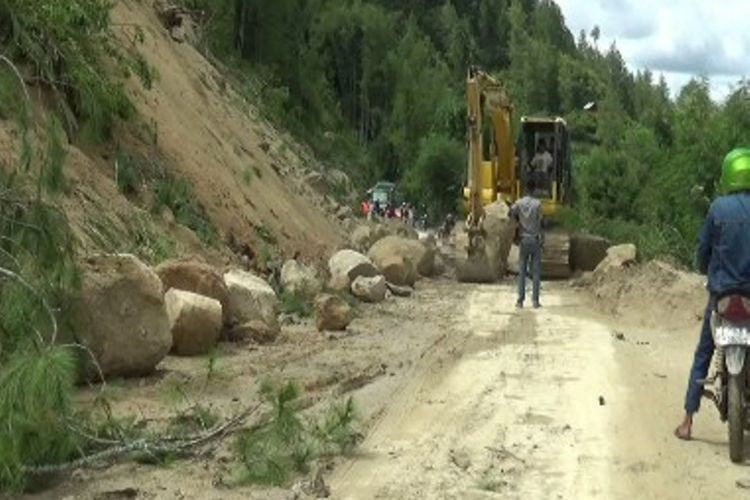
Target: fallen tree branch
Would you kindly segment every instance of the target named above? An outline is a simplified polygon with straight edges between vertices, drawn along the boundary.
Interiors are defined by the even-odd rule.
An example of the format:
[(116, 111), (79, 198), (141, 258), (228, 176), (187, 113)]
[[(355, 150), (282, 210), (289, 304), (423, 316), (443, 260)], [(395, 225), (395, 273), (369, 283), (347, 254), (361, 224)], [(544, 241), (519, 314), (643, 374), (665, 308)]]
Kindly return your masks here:
[[(151, 441), (146, 439), (141, 439), (128, 443), (120, 442), (103, 450), (70, 462), (60, 464), (36, 466), (27, 466), (23, 468), (24, 474), (35, 476), (54, 474), (65, 472), (80, 468), (90, 467), (98, 463), (107, 462), (115, 462), (120, 459), (135, 452), (140, 452), (153, 456), (183, 453), (188, 450), (207, 443), (215, 439), (231, 434), (251, 415), (259, 409), (262, 402), (250, 407), (225, 423), (203, 434), (179, 440), (160, 439)], [(75, 429), (71, 429), (86, 438), (93, 438)], [(101, 441), (97, 437), (94, 442)]]

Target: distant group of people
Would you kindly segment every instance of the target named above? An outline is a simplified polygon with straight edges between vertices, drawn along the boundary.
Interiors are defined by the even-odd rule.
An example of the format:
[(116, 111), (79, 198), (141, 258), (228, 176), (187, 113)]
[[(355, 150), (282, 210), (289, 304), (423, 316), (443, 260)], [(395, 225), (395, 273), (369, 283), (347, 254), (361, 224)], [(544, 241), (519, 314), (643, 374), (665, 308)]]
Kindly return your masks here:
[(405, 202), (400, 205), (392, 203), (381, 203), (377, 200), (366, 200), (362, 202), (362, 214), (369, 220), (378, 219), (399, 219), (411, 225), (415, 224), (416, 216), (416, 212), (415, 208), (412, 204)]

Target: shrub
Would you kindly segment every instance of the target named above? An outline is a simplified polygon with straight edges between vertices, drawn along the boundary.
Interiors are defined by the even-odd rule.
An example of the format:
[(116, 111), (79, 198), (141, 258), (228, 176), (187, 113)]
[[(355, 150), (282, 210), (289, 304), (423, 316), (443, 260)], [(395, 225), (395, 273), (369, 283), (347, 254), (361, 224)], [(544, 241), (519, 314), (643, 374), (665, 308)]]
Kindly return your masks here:
[(280, 295), (281, 309), (282, 313), (292, 315), (296, 315), (303, 318), (312, 316), (313, 312), (313, 306), (312, 302), (309, 298), (297, 293), (293, 293), (285, 291)]
[(235, 451), (241, 464), (240, 484), (285, 485), (295, 474), (307, 472), (310, 462), (320, 458), (348, 452), (356, 445), (357, 435), (354, 429), (356, 414), (353, 402), (350, 397), (346, 402), (333, 405), (323, 416), (318, 418), (302, 416), (296, 406), (296, 401), (300, 395), (299, 388), (294, 384), (290, 382), (278, 387), (265, 383), (262, 388), (262, 392), (272, 408), (272, 417), (266, 424), (243, 432), (235, 442)]
[[(110, 2), (106, 0), (72, 0), (64, 2), (49, 0), (0, 0), (0, 43), (9, 58), (30, 67), (38, 80), (48, 87), (69, 132), (84, 131), (86, 136), (96, 141), (102, 141), (110, 137), (115, 118), (127, 118), (133, 114), (133, 108), (124, 90), (123, 81), (132, 71), (140, 75), (144, 84), (149, 84), (154, 77), (141, 58), (121, 53), (113, 42), (110, 30)], [(111, 61), (116, 63), (113, 77), (105, 76), (112, 74)]]
[(71, 396), (77, 372), (76, 358), (67, 348), (54, 348), (39, 352), (31, 351), (11, 357), (0, 371), (0, 463), (0, 489), (22, 490), (26, 481), (24, 467), (60, 462), (70, 459), (78, 449), (77, 437), (67, 428), (66, 420), (72, 416)]
[(169, 208), (173, 213), (177, 221), (194, 231), (203, 242), (211, 245), (215, 244), (218, 238), (216, 230), (202, 207), (196, 200), (192, 184), (186, 179), (182, 178), (176, 179), (167, 177), (158, 181), (155, 186), (156, 201), (155, 208), (158, 212), (163, 206)]

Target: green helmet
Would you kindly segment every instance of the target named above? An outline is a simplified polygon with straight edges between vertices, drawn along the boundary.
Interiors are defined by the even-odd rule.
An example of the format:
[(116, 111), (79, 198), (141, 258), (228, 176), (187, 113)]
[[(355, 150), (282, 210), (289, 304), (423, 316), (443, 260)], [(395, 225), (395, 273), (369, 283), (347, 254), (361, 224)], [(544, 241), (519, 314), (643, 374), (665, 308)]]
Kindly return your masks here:
[(720, 182), (721, 192), (725, 194), (741, 191), (750, 190), (750, 148), (737, 148), (730, 152), (726, 157), (723, 164), (721, 180)]

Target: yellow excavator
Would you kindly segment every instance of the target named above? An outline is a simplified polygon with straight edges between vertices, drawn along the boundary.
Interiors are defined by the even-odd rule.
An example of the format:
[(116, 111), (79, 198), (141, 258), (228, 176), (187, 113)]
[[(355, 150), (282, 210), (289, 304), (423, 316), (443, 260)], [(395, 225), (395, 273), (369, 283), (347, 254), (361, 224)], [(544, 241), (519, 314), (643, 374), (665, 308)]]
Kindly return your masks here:
[[(571, 173), (568, 129), (564, 119), (557, 117), (523, 117), (520, 121), (520, 134), (517, 146), (513, 140), (513, 105), (503, 84), (483, 71), (473, 68), (468, 73), (466, 85), (469, 152), (467, 182), (464, 192), (467, 213), (468, 255), (463, 273), (470, 282), (473, 276), (485, 276), (487, 264), (485, 218), (487, 206), (499, 201), (511, 204), (524, 196), (525, 180), (534, 175), (538, 189), (532, 194), (542, 200), (545, 218), (553, 222), (563, 206), (570, 202)], [(547, 232), (543, 260), (543, 275), (548, 278), (566, 278), (571, 274), (570, 261), (570, 239), (565, 233)], [(545, 152), (552, 156), (544, 172), (534, 167), (536, 155)]]

